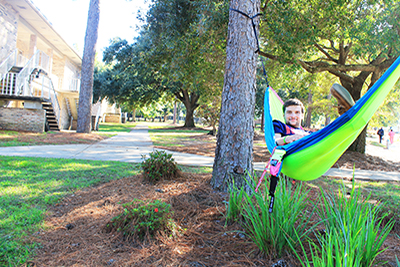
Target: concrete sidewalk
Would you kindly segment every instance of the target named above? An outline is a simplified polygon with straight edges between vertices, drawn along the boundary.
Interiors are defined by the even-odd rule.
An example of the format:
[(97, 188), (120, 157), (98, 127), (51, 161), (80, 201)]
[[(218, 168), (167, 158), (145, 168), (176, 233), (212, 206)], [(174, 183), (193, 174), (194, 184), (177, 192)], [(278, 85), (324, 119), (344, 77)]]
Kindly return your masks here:
[[(95, 144), (87, 145), (83, 144), (71, 145), (56, 145), (34, 146), (0, 147), (0, 155), (8, 156), (59, 158), (111, 161), (117, 161), (137, 163), (142, 162), (142, 155), (148, 156), (154, 149), (152, 142), (148, 133), (148, 127), (144, 125), (138, 125), (129, 133), (119, 133), (115, 136)], [(165, 151), (171, 154), (178, 164), (190, 166), (205, 166), (212, 167), (215, 158), (171, 151)], [(354, 175), (356, 179), (365, 180), (400, 181), (400, 173), (394, 172), (384, 172), (376, 171), (356, 170)], [(353, 178), (353, 170), (332, 168), (324, 176), (349, 178)], [(266, 163), (254, 163), (254, 169), (262, 171), (265, 167)]]

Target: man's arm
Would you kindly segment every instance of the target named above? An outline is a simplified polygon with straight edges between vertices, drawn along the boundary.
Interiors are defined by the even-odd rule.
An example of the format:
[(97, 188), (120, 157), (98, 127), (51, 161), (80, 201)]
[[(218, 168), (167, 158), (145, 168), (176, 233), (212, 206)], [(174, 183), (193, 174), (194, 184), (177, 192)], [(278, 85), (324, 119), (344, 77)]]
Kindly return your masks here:
[(304, 134), (287, 135), (287, 136), (282, 137), (282, 135), (278, 133), (275, 134), (275, 140), (276, 144), (280, 146), (288, 144), (293, 142), (309, 134), (310, 133), (304, 132)]

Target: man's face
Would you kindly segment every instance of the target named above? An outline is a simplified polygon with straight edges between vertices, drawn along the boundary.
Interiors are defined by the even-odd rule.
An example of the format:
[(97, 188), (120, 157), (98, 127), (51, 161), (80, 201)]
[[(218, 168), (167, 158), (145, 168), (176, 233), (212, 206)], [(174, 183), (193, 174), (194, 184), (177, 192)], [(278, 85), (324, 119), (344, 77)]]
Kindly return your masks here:
[(303, 120), (304, 116), (304, 114), (303, 114), (300, 106), (296, 106), (295, 105), (291, 106), (288, 106), (285, 111), (285, 115), (284, 113), (286, 124), (293, 127), (298, 128), (301, 126), (301, 121)]

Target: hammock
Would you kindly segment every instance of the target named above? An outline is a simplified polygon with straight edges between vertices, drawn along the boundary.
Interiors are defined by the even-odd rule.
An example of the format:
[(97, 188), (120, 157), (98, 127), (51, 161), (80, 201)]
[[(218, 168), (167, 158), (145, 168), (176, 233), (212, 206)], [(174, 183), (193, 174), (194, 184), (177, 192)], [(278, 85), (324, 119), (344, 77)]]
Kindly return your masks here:
[[(271, 160), (271, 174), (278, 176), (280, 172), (296, 180), (307, 181), (319, 178), (328, 171), (331, 167), (354, 141), (365, 127), (373, 115), (382, 103), (400, 76), (400, 56), (373, 86), (358, 100), (354, 106), (327, 126), (320, 130), (289, 144), (282, 146), (276, 146), (272, 121), (274, 119), (284, 122), (282, 111), (282, 102), (274, 90), (268, 86), (266, 90), (264, 99), (265, 139), (268, 149), (272, 153)], [(278, 167), (273, 165), (279, 161)], [(272, 168), (277, 168), (273, 173)]]

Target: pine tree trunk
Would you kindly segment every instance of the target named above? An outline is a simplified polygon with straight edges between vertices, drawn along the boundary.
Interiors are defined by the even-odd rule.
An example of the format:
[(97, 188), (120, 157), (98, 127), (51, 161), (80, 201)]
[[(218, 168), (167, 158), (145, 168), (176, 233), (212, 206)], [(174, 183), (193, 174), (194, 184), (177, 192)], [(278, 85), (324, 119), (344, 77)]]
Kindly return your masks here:
[(99, 1), (101, 0), (90, 0), (87, 25), (84, 48), (82, 63), (81, 82), (79, 97), (79, 104), (77, 124), (77, 133), (91, 133), (91, 111), (93, 95), (93, 80), (95, 56), (96, 50), (96, 46), (98, 35), (99, 16), (100, 12)]
[[(256, 81), (257, 55), (255, 52), (257, 48), (256, 38), (252, 27), (251, 20), (242, 15), (237, 12), (230, 10), (229, 17), (228, 34), (226, 54), (227, 55), (222, 96), (221, 112), (217, 137), (217, 143), (211, 185), (216, 189), (223, 191), (227, 191), (234, 181), (235, 185), (239, 188), (246, 187), (246, 179), (250, 180), (247, 174), (253, 174), (253, 148)], [(260, 0), (231, 0), (230, 7), (246, 13), (251, 17), (260, 12)], [(257, 17), (254, 24), (258, 26), (259, 19)]]

